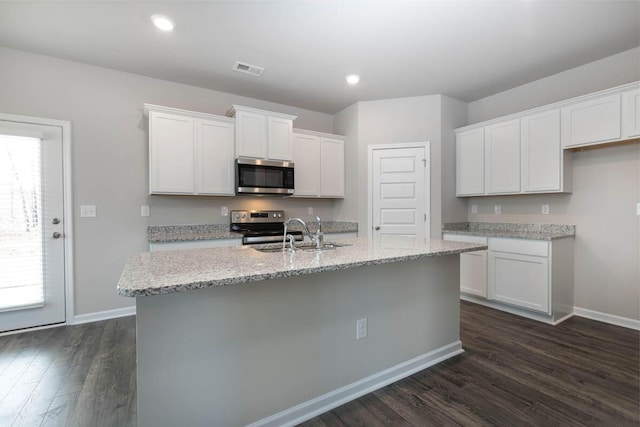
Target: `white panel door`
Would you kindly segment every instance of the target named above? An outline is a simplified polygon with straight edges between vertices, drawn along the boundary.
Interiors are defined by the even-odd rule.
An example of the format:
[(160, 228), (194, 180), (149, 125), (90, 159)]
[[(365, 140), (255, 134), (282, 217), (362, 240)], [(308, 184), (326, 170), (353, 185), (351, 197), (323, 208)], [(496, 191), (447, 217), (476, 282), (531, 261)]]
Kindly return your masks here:
[(481, 195), (485, 192), (484, 127), (479, 128), (457, 133), (456, 138), (456, 195), (460, 196), (475, 195)]
[(194, 190), (194, 120), (190, 117), (151, 111), (149, 115), (149, 152), (150, 194), (192, 194)]
[(616, 94), (592, 99), (561, 108), (562, 132), (562, 147), (569, 147), (601, 143), (618, 140), (621, 138), (621, 94)]
[(372, 206), (373, 236), (379, 238), (387, 236), (403, 236), (411, 240), (429, 238), (429, 225), (427, 221), (428, 166), (429, 162), (428, 153), (425, 147), (412, 147), (410, 148), (389, 148), (372, 150)]
[(234, 186), (235, 181), (234, 164), (234, 146), (235, 122), (226, 120), (217, 121), (213, 120), (195, 119), (196, 152), (196, 183), (195, 190), (196, 194), (217, 195), (235, 195)]
[(321, 184), (320, 193), (322, 197), (344, 197), (345, 175), (344, 140), (322, 137), (321, 140), (321, 154), (320, 158), (321, 167), (320, 180)]
[(521, 160), (522, 191), (526, 192), (547, 191), (559, 191), (561, 186), (562, 162), (562, 149), (560, 141), (560, 109), (555, 109), (523, 117), (521, 121), (521, 145), (522, 149)]
[(496, 194), (520, 192), (520, 120), (517, 119), (491, 125), (485, 127), (485, 189), (488, 194)]
[(293, 160), (295, 165), (294, 173), (295, 191), (294, 197), (318, 197), (320, 194), (320, 178), (321, 174), (320, 169), (320, 137), (315, 135), (301, 134), (294, 134)]
[(633, 138), (640, 137), (640, 89), (633, 89), (633, 90), (622, 93), (622, 116), (623, 138)]
[(50, 324), (65, 322), (65, 263), (63, 150), (62, 127), (21, 123), (0, 120), (0, 332)]

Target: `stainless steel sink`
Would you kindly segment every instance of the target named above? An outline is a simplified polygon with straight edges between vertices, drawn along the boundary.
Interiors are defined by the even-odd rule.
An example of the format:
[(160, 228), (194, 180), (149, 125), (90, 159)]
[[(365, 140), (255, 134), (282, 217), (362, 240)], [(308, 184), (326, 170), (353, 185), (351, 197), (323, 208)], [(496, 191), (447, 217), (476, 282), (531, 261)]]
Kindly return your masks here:
[[(321, 249), (318, 249), (315, 244), (307, 243), (296, 245), (296, 250), (311, 251), (318, 251), (333, 250), (337, 248), (346, 246), (350, 246), (350, 244), (341, 243), (335, 242), (327, 242), (322, 245)], [(283, 248), (282, 244), (278, 243), (279, 244), (271, 244), (251, 246), (253, 247), (251, 248), (260, 252), (269, 253), (282, 252)]]

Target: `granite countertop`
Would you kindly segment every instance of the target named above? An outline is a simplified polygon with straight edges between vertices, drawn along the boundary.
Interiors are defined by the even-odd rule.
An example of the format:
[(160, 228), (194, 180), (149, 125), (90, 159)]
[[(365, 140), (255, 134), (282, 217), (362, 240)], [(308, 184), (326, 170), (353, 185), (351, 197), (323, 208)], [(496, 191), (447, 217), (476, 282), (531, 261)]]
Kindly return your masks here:
[(491, 237), (511, 238), (533, 240), (551, 240), (575, 237), (575, 225), (541, 224), (527, 224), (505, 223), (475, 222), (459, 222), (457, 223), (446, 223), (443, 227), (443, 233), (448, 233), (472, 235), (476, 236)]
[[(230, 231), (229, 224), (205, 224), (201, 225), (181, 225), (147, 226), (147, 239), (149, 243), (163, 243), (205, 240), (238, 239), (242, 238), (241, 234)], [(358, 232), (357, 222), (323, 221), (322, 224), (324, 234), (335, 233), (343, 233)], [(307, 223), (309, 228), (314, 232), (317, 227), (317, 221), (312, 221)], [(302, 230), (300, 224), (292, 223), (291, 230)]]
[(417, 242), (400, 239), (370, 240), (366, 238), (349, 238), (342, 242), (350, 245), (320, 252), (299, 250), (295, 253), (284, 252), (266, 253), (260, 252), (248, 246), (239, 246), (227, 248), (213, 248), (139, 253), (129, 259), (120, 278), (117, 289), (119, 295), (131, 297), (156, 295), (266, 280), (276, 278), (346, 269), (354, 267), (449, 255), (488, 248), (483, 245), (437, 240), (425, 240)]

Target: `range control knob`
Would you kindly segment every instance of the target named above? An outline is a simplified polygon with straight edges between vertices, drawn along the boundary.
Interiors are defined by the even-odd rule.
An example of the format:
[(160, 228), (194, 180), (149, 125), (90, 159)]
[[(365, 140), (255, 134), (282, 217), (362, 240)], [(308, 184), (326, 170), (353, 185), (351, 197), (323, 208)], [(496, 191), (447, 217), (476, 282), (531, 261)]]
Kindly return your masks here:
[(280, 212), (278, 215), (278, 218), (282, 218), (282, 214)]

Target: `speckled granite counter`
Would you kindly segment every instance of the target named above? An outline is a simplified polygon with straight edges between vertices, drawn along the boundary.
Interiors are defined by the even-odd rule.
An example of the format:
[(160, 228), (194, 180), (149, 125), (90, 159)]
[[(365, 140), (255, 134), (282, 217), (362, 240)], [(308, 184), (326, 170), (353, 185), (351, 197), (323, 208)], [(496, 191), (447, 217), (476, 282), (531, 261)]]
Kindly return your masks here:
[[(202, 225), (181, 225), (151, 226), (147, 227), (147, 238), (149, 243), (160, 243), (209, 240), (239, 239), (243, 235), (230, 231), (229, 224), (204, 224)], [(337, 233), (350, 233), (358, 231), (357, 222), (327, 221), (322, 223), (324, 233), (330, 234)], [(317, 228), (317, 221), (308, 222), (309, 229), (314, 230)], [(291, 226), (291, 230), (301, 230), (301, 226), (294, 222)]]
[(443, 233), (465, 234), (470, 235), (487, 237), (510, 238), (533, 240), (552, 240), (571, 237), (575, 237), (575, 226), (571, 225), (541, 224), (489, 223), (491, 222), (459, 222), (457, 223), (446, 223), (443, 227)]
[(486, 249), (486, 246), (465, 243), (436, 240), (428, 240), (420, 242), (408, 242), (404, 239), (369, 240), (365, 238), (351, 238), (343, 241), (351, 245), (321, 252), (299, 250), (295, 254), (279, 252), (273, 253), (264, 253), (247, 246), (220, 248), (141, 253), (133, 256), (128, 260), (117, 287), (119, 295), (133, 297), (163, 294), (249, 282), (364, 266), (456, 254), (473, 250)]

